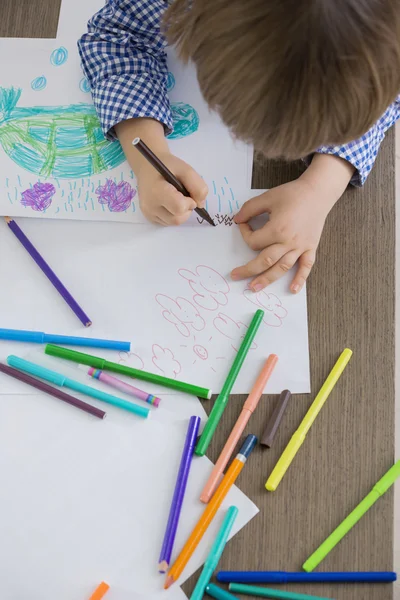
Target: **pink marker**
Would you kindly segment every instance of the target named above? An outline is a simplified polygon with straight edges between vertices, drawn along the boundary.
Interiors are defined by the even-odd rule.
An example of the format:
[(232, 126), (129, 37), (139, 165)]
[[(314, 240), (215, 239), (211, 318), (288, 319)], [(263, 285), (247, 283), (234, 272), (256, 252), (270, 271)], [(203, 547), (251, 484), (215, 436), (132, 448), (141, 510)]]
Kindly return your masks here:
[(278, 356), (272, 353), (266, 361), (258, 377), (252, 390), (244, 404), (241, 412), (221, 453), (202, 492), (200, 499), (203, 503), (208, 503), (220, 481), (221, 477), (226, 466), (251, 416), (256, 408), (265, 388), (267, 382), (271, 375), (278, 360)]
[(101, 370), (90, 367), (88, 373), (91, 377), (95, 378), (112, 387), (127, 394), (135, 397), (144, 401), (145, 402), (157, 407), (159, 406), (161, 399), (122, 381), (106, 373)]

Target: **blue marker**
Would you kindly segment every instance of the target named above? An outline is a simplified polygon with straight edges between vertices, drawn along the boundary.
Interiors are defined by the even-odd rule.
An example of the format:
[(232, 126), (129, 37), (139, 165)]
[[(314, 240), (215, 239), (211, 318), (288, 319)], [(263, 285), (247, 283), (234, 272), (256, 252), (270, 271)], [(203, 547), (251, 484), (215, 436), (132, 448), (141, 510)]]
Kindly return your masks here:
[(391, 582), (396, 581), (397, 577), (396, 573), (392, 572), (314, 572), (310, 573), (298, 572), (270, 571), (220, 571), (217, 575), (218, 582), (255, 583), (281, 584), (292, 583), (307, 583), (318, 582), (322, 583), (333, 582), (362, 583), (366, 583), (370, 582), (379, 583)]
[(68, 336), (52, 334), (46, 334), (42, 332), (37, 332), (20, 330), (6, 329), (0, 329), (0, 340), (16, 341), (43, 344), (50, 343), (60, 345), (81, 346), (114, 350), (123, 351), (130, 351), (131, 346), (130, 342), (128, 342), (79, 337)]
[(10, 366), (59, 386), (69, 388), (86, 395), (100, 400), (117, 407), (131, 412), (143, 418), (147, 418), (150, 411), (148, 408), (140, 406), (117, 397), (106, 393), (66, 377), (63, 375), (20, 358), (16, 356), (11, 355), (7, 358), (7, 362)]

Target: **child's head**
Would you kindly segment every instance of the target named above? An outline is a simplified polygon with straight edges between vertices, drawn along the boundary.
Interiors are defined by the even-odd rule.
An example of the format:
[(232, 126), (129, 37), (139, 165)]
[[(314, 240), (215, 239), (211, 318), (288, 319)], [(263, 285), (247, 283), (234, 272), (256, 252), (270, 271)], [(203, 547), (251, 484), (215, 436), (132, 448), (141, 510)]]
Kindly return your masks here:
[(177, 45), (181, 58), (195, 62), (201, 90), (210, 107), (217, 110), (226, 124), (238, 138), (251, 142), (268, 157), (298, 158), (313, 151), (320, 145), (345, 143), (366, 132), (400, 92), (400, 0), (176, 0), (167, 12), (165, 22), (169, 41)]

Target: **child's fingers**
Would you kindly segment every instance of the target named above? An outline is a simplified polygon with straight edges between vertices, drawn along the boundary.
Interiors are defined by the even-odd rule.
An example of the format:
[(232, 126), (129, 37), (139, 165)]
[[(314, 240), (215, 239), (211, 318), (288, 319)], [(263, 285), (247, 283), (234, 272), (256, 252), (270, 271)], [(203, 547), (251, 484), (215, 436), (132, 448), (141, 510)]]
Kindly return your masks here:
[(259, 251), (268, 247), (272, 246), (276, 240), (272, 231), (268, 223), (262, 228), (254, 231), (248, 223), (240, 223), (239, 226), (240, 231), (244, 240), (251, 249), (255, 251)]
[(245, 279), (247, 278), (256, 276), (269, 269), (286, 254), (288, 249), (281, 244), (276, 244), (268, 248), (265, 248), (258, 256), (250, 261), (245, 265), (234, 269), (231, 273), (232, 279), (237, 280)]
[(315, 261), (315, 254), (316, 254), (314, 250), (309, 250), (302, 254), (299, 259), (298, 270), (289, 289), (294, 293), (298, 293), (302, 288), (310, 273)]
[(204, 180), (200, 176), (193, 168), (188, 165), (185, 165), (185, 169), (182, 169), (182, 172), (178, 174), (180, 180), (190, 194), (190, 196), (199, 207), (203, 207), (205, 204), (208, 192), (208, 187)]
[(261, 194), (260, 196), (253, 198), (244, 203), (240, 210), (236, 215), (234, 219), (237, 224), (244, 223), (248, 221), (252, 218), (266, 212), (269, 212), (268, 205), (266, 198), (266, 194)]
[(164, 207), (160, 207), (156, 215), (167, 225), (173, 225), (177, 226), (182, 224), (188, 220), (192, 213), (192, 210), (190, 210), (178, 215), (175, 215), (170, 212)]
[(260, 291), (281, 277), (293, 267), (299, 256), (298, 251), (291, 251), (286, 254), (272, 267), (257, 277), (249, 284), (249, 288), (253, 291), (256, 292)]
[(192, 198), (183, 196), (184, 195), (176, 190), (168, 183), (168, 188), (162, 201), (162, 206), (173, 216), (181, 216), (192, 210), (196, 209), (196, 204)]

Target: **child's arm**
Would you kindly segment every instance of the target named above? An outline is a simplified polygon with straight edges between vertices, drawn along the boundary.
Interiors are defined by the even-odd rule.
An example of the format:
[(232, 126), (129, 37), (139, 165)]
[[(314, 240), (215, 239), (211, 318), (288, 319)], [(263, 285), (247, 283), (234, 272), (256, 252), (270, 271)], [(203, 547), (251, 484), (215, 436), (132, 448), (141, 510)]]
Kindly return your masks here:
[[(298, 262), (298, 269), (289, 289), (296, 294), (303, 286), (314, 264), (317, 249), (327, 215), (331, 209), (341, 196), (349, 183), (360, 186), (364, 183), (373, 165), (386, 130), (400, 117), (400, 97), (387, 110), (380, 120), (363, 136), (357, 140), (342, 146), (320, 148), (313, 157), (307, 170), (296, 180), (273, 189), (245, 203), (235, 218), (248, 245), (261, 253), (246, 265), (234, 269), (231, 275), (233, 279), (252, 278), (250, 286), (253, 291), (259, 291), (280, 277)], [(271, 215), (267, 225), (254, 232), (248, 223), (252, 217), (266, 212)]]
[[(161, 20), (168, 3), (163, 0), (108, 0), (105, 6), (89, 21), (88, 31), (79, 41), (78, 45), (84, 71), (90, 84), (94, 102), (104, 133), (108, 139), (115, 140), (118, 136), (131, 166), (137, 177), (141, 207), (146, 217), (161, 224), (179, 224), (187, 219), (196, 205), (204, 206), (207, 188), (200, 176), (184, 162), (170, 154), (164, 134), (171, 132), (173, 126), (166, 86), (168, 71), (165, 49), (166, 43), (161, 31)], [(130, 144), (137, 135), (141, 137), (177, 176), (191, 193), (192, 198), (185, 198), (164, 180), (141, 156)]]

